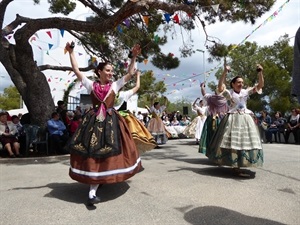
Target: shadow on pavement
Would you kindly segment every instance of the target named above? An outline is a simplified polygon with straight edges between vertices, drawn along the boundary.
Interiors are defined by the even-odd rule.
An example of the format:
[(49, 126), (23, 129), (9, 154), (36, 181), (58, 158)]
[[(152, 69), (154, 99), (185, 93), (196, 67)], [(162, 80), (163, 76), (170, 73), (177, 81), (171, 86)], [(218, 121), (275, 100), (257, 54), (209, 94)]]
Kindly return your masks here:
[(200, 175), (217, 177), (224, 178), (240, 180), (243, 179), (254, 179), (256, 173), (252, 171), (245, 169), (240, 169), (241, 173), (242, 171), (242, 176), (240, 173), (238, 174), (231, 168), (220, 167), (202, 168), (181, 167), (180, 167), (178, 169), (170, 170), (167, 171), (170, 172), (176, 172), (184, 170), (187, 171), (191, 171), (195, 173)]
[[(68, 202), (79, 204), (84, 204), (88, 201), (89, 185), (80, 183), (50, 183), (44, 186), (28, 187), (17, 187), (10, 190), (33, 189), (48, 188), (53, 189), (48, 193), (43, 197), (54, 198)], [(106, 184), (98, 187), (97, 195), (101, 198), (101, 203), (110, 201), (116, 199), (126, 193), (130, 187), (127, 180), (127, 182), (123, 182), (114, 184)]]
[(184, 219), (191, 224), (197, 225), (201, 224), (202, 225), (242, 225), (240, 224), (247, 225), (253, 225), (257, 224), (270, 225), (280, 225), (284, 224), (274, 221), (262, 218), (248, 216), (238, 212), (224, 208), (220, 207), (212, 206), (206, 206), (202, 207), (198, 207), (191, 210), (185, 213), (184, 214)]
[(210, 165), (214, 166), (217, 165), (212, 162), (207, 158), (174, 158), (174, 160), (180, 161), (192, 164), (208, 165)]

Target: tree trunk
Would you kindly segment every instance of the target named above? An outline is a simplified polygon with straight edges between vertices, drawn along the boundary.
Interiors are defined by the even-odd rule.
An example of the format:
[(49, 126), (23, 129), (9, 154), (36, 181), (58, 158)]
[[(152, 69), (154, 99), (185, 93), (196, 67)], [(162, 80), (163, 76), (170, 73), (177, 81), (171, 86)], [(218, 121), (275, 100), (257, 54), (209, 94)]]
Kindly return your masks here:
[(46, 126), (46, 122), (50, 117), (51, 113), (55, 110), (55, 106), (52, 97), (49, 85), (45, 76), (39, 69), (36, 64), (33, 58), (33, 54), (32, 49), (29, 43), (27, 43), (20, 48), (16, 45), (9, 45), (7, 49), (1, 48), (1, 53), (0, 60), (3, 65), (6, 69), (10, 76), (14, 84), (18, 90), (27, 108), (30, 113), (31, 119), (31, 123), (44, 127)]

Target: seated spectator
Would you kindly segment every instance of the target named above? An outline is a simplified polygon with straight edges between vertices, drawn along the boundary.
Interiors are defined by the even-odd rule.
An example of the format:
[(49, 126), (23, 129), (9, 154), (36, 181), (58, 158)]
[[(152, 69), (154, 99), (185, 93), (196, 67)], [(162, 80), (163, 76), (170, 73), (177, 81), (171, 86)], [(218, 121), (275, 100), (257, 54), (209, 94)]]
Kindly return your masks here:
[(23, 125), (28, 124), (32, 123), (31, 122), (30, 114), (29, 113), (25, 113), (24, 116), (23, 114), (20, 120), (20, 123)]
[(11, 158), (20, 157), (22, 156), (19, 151), (20, 147), (18, 140), (16, 137), (17, 132), (18, 132), (15, 126), (10, 122), (8, 122), (7, 113), (3, 112), (1, 112), (0, 115), (0, 139), (1, 143), (3, 146), (3, 148), (7, 150)]
[(287, 122), (287, 129), (285, 133), (285, 143), (288, 143), (289, 137), (291, 132), (292, 133), (293, 133), (296, 145), (300, 143), (299, 137), (300, 123), (300, 114), (299, 110), (295, 109), (292, 109), (291, 114), (288, 119)]
[(163, 120), (164, 125), (166, 126), (170, 126), (170, 124), (169, 117), (167, 116), (165, 116)]
[(75, 132), (82, 121), (82, 116), (80, 115), (75, 115), (73, 119), (70, 124), (70, 126), (69, 133), (71, 137)]
[(187, 126), (191, 123), (190, 122), (187, 117), (188, 116), (183, 116), (182, 120), (180, 121), (180, 125), (183, 126)]
[(53, 118), (47, 121), (47, 127), (50, 135), (49, 137), (51, 145), (51, 147), (50, 151), (57, 150), (55, 151), (62, 154), (67, 153), (64, 148), (65, 145), (68, 140), (69, 136), (65, 125), (60, 119), (60, 117), (58, 113), (57, 112), (53, 112), (51, 116)]
[(178, 120), (177, 120), (176, 116), (174, 116), (172, 121), (171, 122), (171, 126), (179, 126), (180, 125)]
[(20, 150), (23, 154), (25, 152), (26, 148), (26, 136), (24, 128), (20, 122), (20, 120), (18, 116), (14, 115), (12, 117), (12, 125), (14, 125), (17, 130), (16, 136), (20, 145)]
[(279, 142), (277, 140), (277, 135), (280, 143), (280, 132), (282, 132), (284, 128), (285, 121), (283, 117), (282, 117), (280, 112), (277, 111), (275, 114), (275, 118), (273, 120), (271, 124), (266, 131), (266, 138), (267, 142), (268, 142), (272, 143), (273, 135), (274, 133), (275, 141), (275, 142)]

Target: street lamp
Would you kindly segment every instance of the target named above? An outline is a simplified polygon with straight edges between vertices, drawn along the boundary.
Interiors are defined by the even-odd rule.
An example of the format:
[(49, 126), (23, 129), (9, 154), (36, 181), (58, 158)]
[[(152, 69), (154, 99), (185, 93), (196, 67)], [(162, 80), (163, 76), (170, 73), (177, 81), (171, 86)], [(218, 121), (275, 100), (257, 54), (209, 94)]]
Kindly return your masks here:
[(196, 49), (196, 51), (204, 53), (203, 54), (203, 70), (204, 78), (206, 81), (205, 72), (205, 51), (200, 49)]

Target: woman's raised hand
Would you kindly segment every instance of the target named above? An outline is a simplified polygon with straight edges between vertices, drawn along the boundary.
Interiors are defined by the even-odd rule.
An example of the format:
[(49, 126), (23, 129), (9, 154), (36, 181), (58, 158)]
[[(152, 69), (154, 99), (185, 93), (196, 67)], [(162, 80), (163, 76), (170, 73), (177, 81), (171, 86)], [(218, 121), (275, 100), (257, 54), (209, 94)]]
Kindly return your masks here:
[(132, 55), (135, 57), (140, 54), (141, 50), (141, 48), (139, 44), (135, 44), (132, 50)]
[(74, 47), (73, 48), (71, 44), (73, 43), (71, 42), (72, 43), (67, 42), (65, 48), (66, 51), (70, 53), (72, 52)]

